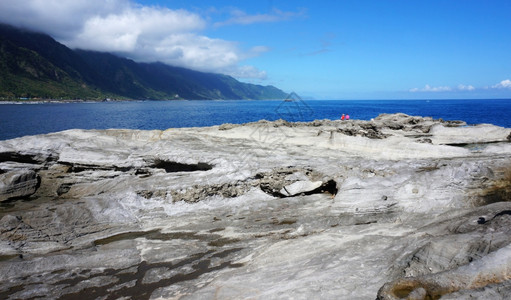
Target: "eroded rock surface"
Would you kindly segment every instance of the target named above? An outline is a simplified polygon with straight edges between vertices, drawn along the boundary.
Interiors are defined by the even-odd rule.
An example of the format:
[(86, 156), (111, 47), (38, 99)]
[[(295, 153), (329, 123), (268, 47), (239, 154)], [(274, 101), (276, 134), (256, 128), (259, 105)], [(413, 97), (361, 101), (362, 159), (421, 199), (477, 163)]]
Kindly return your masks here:
[(0, 175), (0, 202), (6, 200), (30, 196), (35, 193), (39, 186), (40, 180), (38, 176), (34, 170), (19, 170), (15, 171), (11, 171), (1, 174)]
[(468, 126), (463, 122), (394, 114), (380, 116), (370, 121), (343, 121), (321, 120), (305, 123), (259, 121), (242, 125), (230, 124), (205, 128), (186, 128), (161, 131), (113, 130), (73, 130), (0, 142), (0, 207), (0, 299), (78, 299), (282, 299), (430, 299), (509, 298), (511, 259), (511, 159), (510, 129), (488, 125)]

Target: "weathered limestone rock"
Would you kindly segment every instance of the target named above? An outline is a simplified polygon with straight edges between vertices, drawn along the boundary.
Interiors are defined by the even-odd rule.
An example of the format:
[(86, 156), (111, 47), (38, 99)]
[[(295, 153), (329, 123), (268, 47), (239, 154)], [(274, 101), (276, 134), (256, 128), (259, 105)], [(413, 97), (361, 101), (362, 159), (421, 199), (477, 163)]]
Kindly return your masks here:
[(389, 135), (383, 133), (377, 125), (373, 123), (361, 122), (346, 122), (346, 125), (340, 127), (336, 131), (349, 136), (358, 136), (367, 137), (371, 139), (382, 139), (388, 137)]
[[(462, 290), (471, 290), (506, 281), (511, 279), (511, 274), (507, 271), (511, 264), (511, 211), (508, 203), (501, 202), (479, 208), (464, 215), (458, 216), (456, 220), (434, 225), (425, 230), (434, 236), (422, 247), (396, 265), (404, 266), (403, 271), (405, 277), (386, 284), (380, 289), (378, 299), (403, 299), (407, 297), (420, 299), (437, 298)], [(439, 232), (444, 234), (437, 237)]]
[(261, 190), (271, 195), (279, 197), (288, 197), (303, 194), (308, 194), (316, 192), (327, 192), (333, 194), (337, 192), (336, 183), (325, 175), (315, 171), (309, 167), (302, 168), (288, 167), (286, 168), (276, 168), (269, 172), (257, 174), (256, 178), (259, 179), (258, 185), (260, 186)]
[(16, 198), (26, 197), (34, 194), (39, 186), (40, 179), (34, 170), (19, 170), (17, 171), (11, 171), (1, 174), (0, 175), (0, 202), (11, 199)]
[(313, 181), (300, 180), (302, 181), (297, 181), (289, 185), (283, 187), (279, 192), (281, 194), (287, 196), (292, 196), (313, 191), (317, 189), (323, 185), (323, 181), (317, 181), (311, 182)]
[[(381, 300), (410, 299), (437, 299), (443, 296), (462, 290), (473, 290), (486, 287), (492, 284), (502, 283), (511, 279), (511, 274), (509, 268), (511, 261), (511, 245), (507, 245), (494, 253), (489, 254), (481, 259), (452, 270), (419, 277), (408, 277), (399, 279), (394, 282), (385, 285), (380, 289), (377, 299)], [(505, 294), (503, 298), (505, 298), (510, 294)]]
[[(395, 114), (380, 116), (370, 121), (318, 120), (311, 122), (264, 121), (199, 128), (168, 129), (164, 131), (114, 130), (73, 130), (0, 142), (0, 175), (4, 202), (0, 206), (0, 299), (64, 298), (71, 299), (87, 296), (92, 299), (266, 299), (283, 298), (306, 299), (433, 299), (479, 298), (506, 299), (511, 297), (511, 280), (507, 271), (511, 268), (511, 146), (508, 129), (490, 125), (467, 126), (460, 122)], [(4, 191), (26, 191), (23, 196)]]

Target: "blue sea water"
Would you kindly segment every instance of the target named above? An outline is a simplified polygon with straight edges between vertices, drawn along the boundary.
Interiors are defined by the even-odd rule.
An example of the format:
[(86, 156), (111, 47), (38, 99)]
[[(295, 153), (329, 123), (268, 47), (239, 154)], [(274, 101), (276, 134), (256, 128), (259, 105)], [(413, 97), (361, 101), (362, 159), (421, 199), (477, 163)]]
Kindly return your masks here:
[(342, 114), (349, 114), (352, 119), (370, 120), (382, 113), (391, 113), (402, 112), (410, 115), (429, 116), (446, 120), (463, 120), (470, 124), (488, 123), (511, 128), (511, 100), (359, 100), (355, 101), (341, 100), (320, 100), (285, 102), (281, 101), (261, 101), (239, 100), (213, 101), (142, 101), (79, 103), (0, 104), (0, 140), (4, 140), (29, 135), (41, 134), (76, 128), (89, 129), (123, 128), (130, 129), (165, 129), (175, 127), (189, 127), (219, 125), (225, 123), (244, 123), (264, 119), (268, 120), (285, 119), (289, 121), (311, 121), (317, 119), (339, 119)]

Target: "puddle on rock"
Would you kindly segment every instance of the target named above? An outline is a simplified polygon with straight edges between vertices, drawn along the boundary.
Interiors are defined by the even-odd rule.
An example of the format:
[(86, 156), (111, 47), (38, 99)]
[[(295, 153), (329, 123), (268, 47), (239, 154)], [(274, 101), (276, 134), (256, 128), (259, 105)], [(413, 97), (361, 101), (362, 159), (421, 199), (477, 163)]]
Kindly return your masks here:
[[(227, 260), (215, 266), (211, 266), (211, 259), (216, 258), (225, 258), (244, 249), (242, 248), (233, 248), (221, 252), (209, 251), (195, 254), (183, 260), (176, 263), (165, 262), (153, 263), (142, 261), (136, 268), (136, 272), (125, 272), (121, 270), (108, 269), (101, 273), (87, 278), (80, 277), (55, 283), (55, 287), (63, 284), (67, 284), (75, 285), (85, 280), (90, 280), (96, 277), (112, 276), (118, 279), (114, 282), (101, 286), (93, 286), (87, 287), (77, 292), (63, 295), (59, 299), (65, 300), (68, 299), (117, 299), (121, 298), (138, 299), (149, 299), (154, 291), (160, 288), (167, 287), (181, 282), (193, 280), (198, 278), (204, 274), (228, 268), (238, 268), (244, 265)], [(147, 273), (154, 269), (160, 269), (169, 270), (170, 277), (162, 276), (159, 281), (143, 282)]]
[[(209, 242), (213, 245), (217, 243), (222, 244), (233, 243), (229, 241), (233, 240), (235, 239), (223, 238), (220, 234), (215, 234), (212, 232), (222, 231), (222, 228), (218, 228), (217, 230), (210, 231), (211, 234), (199, 234), (196, 232), (186, 232), (188, 231), (176, 232), (162, 233), (158, 230), (154, 230), (145, 232), (130, 232), (122, 233), (94, 241), (94, 245), (97, 246), (105, 245), (116, 242), (126, 240), (131, 240), (139, 238), (144, 238), (150, 240), (155, 240), (168, 241), (176, 239), (187, 240), (196, 240)], [(239, 240), (235, 240), (236, 242)]]

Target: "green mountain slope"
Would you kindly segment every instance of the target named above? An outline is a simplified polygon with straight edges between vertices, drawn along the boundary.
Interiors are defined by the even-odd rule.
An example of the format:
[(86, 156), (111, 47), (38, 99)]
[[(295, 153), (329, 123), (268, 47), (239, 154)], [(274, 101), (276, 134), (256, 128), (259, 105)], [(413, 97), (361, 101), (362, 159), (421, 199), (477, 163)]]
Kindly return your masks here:
[(200, 72), (182, 68), (169, 66), (161, 63), (139, 63), (107, 53), (78, 50), (72, 50), (57, 42), (48, 35), (32, 32), (0, 24), (0, 99), (30, 98), (75, 99), (94, 99), (111, 98), (136, 99), (285, 99), (286, 93), (272, 86), (265, 86), (243, 83), (227, 75)]

